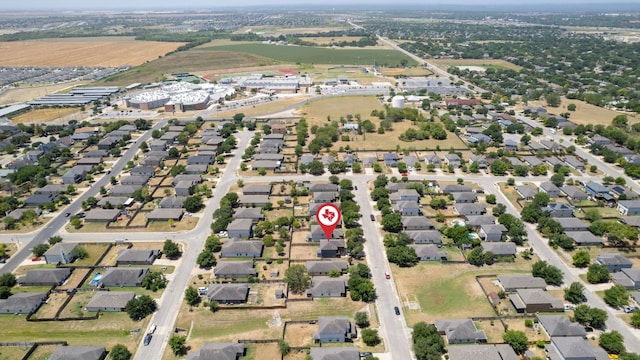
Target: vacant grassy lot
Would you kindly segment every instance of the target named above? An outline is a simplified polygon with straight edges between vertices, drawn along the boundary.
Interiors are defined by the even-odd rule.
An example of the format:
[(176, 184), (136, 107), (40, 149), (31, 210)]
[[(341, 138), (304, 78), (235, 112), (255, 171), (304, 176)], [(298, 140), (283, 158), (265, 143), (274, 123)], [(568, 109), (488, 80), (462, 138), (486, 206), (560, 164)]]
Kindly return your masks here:
[[(529, 261), (518, 258), (514, 263), (497, 263), (491, 266), (485, 266), (480, 268), (466, 264), (445, 264), (429, 262), (423, 262), (411, 268), (402, 268), (392, 265), (392, 269), (400, 297), (403, 302), (415, 302), (418, 306), (418, 310), (410, 309), (405, 306), (404, 311), (406, 315), (407, 321), (410, 326), (420, 321), (432, 322), (437, 319), (448, 318), (459, 318), (475, 316), (491, 316), (495, 314), (492, 308), (475, 279), (475, 275), (517, 272), (528, 272), (535, 259)], [(424, 274), (430, 274), (426, 278)]]
[(79, 108), (43, 108), (41, 109), (34, 109), (32, 110), (14, 117), (11, 120), (15, 123), (35, 123), (48, 122), (72, 114), (80, 113)]
[(199, 50), (222, 51), (241, 52), (272, 59), (282, 62), (291, 63), (326, 64), (370, 65), (375, 63), (382, 66), (390, 66), (400, 64), (402, 60), (406, 60), (409, 65), (417, 65), (414, 60), (399, 52), (394, 50), (352, 49), (340, 49), (313, 47), (295, 46), (283, 46), (254, 43), (250, 44), (226, 45), (206, 48), (199, 48)]
[[(566, 99), (563, 98), (560, 107), (547, 107), (547, 112), (558, 114), (568, 112), (570, 115), (569, 120), (577, 124), (591, 124), (595, 125), (597, 124), (610, 125), (614, 117), (621, 114), (626, 114), (629, 120), (629, 124), (639, 123), (640, 119), (636, 114), (628, 114), (615, 111), (592, 105), (582, 101)], [(528, 103), (531, 106), (546, 106), (546, 103), (541, 101), (532, 101)], [(566, 109), (569, 104), (576, 104), (576, 111), (570, 112)]]
[(156, 58), (176, 49), (184, 43), (170, 42), (137, 41), (131, 38), (120, 38), (98, 37), (96, 38), (86, 38), (66, 39), (62, 41), (49, 40), (45, 41), (26, 41), (4, 42), (0, 43), (0, 62), (5, 66), (111, 66), (131, 65), (135, 66)]
[(95, 265), (98, 260), (107, 250), (108, 244), (85, 244), (81, 246), (88, 252), (88, 256), (83, 259), (77, 260), (72, 264), (79, 266), (82, 265)]
[[(0, 348), (0, 359), (2, 360), (21, 359), (27, 352), (30, 346), (4, 346)], [(48, 359), (49, 354), (43, 359)], [(34, 358), (33, 354), (30, 358)]]
[(496, 68), (509, 69), (518, 71), (522, 68), (520, 66), (513, 64), (504, 60), (492, 59), (432, 59), (428, 61), (432, 63), (438, 67), (445, 70), (452, 66), (475, 66), (489, 68)]
[(24, 102), (52, 93), (85, 84), (85, 82), (78, 81), (76, 82), (72, 82), (48, 85), (13, 88), (1, 94), (0, 95), (0, 105), (5, 105)]

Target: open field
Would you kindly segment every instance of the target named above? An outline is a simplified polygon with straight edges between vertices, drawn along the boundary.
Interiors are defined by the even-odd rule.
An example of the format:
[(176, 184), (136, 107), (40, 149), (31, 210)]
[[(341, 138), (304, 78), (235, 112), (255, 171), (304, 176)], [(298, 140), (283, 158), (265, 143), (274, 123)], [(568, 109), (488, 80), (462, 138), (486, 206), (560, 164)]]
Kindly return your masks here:
[[(558, 114), (568, 112), (570, 115), (569, 120), (577, 124), (591, 124), (595, 125), (597, 124), (610, 125), (615, 116), (623, 114), (627, 115), (630, 124), (632, 124), (640, 122), (640, 118), (634, 114), (618, 112), (593, 105), (587, 103), (579, 100), (574, 100), (562, 98), (560, 107), (547, 107), (548, 112)], [(546, 102), (540, 101), (531, 101), (527, 103), (530, 106), (546, 106)], [(576, 111), (570, 112), (566, 109), (569, 104), (576, 104)]]
[[(427, 262), (422, 262), (411, 268), (402, 268), (392, 265), (393, 276), (403, 305), (408, 324), (411, 326), (417, 322), (422, 321), (432, 322), (437, 319), (448, 318), (459, 318), (477, 316), (491, 316), (495, 314), (489, 302), (484, 295), (480, 286), (475, 279), (475, 275), (521, 272), (528, 272), (531, 266), (536, 260), (535, 258), (528, 261), (518, 257), (514, 263), (497, 263), (491, 266), (485, 266), (480, 268), (466, 264), (447, 264)], [(415, 303), (419, 309), (407, 308), (407, 302)], [(426, 278), (424, 274), (430, 274)]]
[(122, 39), (122, 38), (100, 37), (96, 38), (85, 38), (67, 39), (63, 41), (26, 41), (4, 42), (0, 43), (0, 63), (6, 66), (103, 66), (108, 67), (126, 65), (136, 66), (172, 51), (184, 43), (173, 42), (136, 41), (131, 38)]
[(59, 119), (65, 116), (73, 114), (80, 114), (79, 108), (43, 108), (39, 109), (34, 109), (27, 112), (11, 118), (13, 124), (22, 123), (39, 123), (48, 122), (57, 119)]
[(209, 51), (204, 51), (197, 49), (193, 49), (189, 51), (175, 53), (141, 65), (135, 68), (115, 75), (102, 80), (98, 83), (103, 84), (125, 85), (136, 82), (147, 83), (162, 80), (164, 75), (176, 72), (192, 72), (205, 71), (210, 72), (217, 69), (227, 69), (253, 67), (270, 64), (273, 64), (273, 60), (244, 52), (222, 51), (218, 51), (214, 55)]
[(304, 27), (300, 28), (294, 27), (283, 27), (271, 25), (265, 25), (246, 27), (239, 28), (234, 33), (238, 34), (245, 33), (249, 31), (266, 36), (277, 36), (281, 34), (309, 34), (321, 32), (340, 31), (349, 29), (351, 26), (345, 26), (345, 23), (335, 23), (333, 24), (329, 24), (325, 27), (320, 26), (318, 27)]
[(79, 81), (70, 82), (57, 84), (37, 86), (27, 86), (16, 88), (12, 88), (0, 95), (0, 106), (5, 105), (26, 102), (45, 95), (85, 84), (85, 82)]
[[(4, 346), (0, 348), (0, 359), (2, 360), (21, 359), (27, 352), (30, 346)], [(32, 355), (31, 358), (35, 358)], [(46, 360), (49, 357), (45, 357)]]
[[(54, 352), (57, 347), (57, 345), (41, 345), (43, 346), (38, 346), (34, 352), (30, 355), (29, 360), (45, 360), (49, 359), (50, 355)], [(2, 354), (4, 355), (4, 351)]]
[(375, 63), (382, 66), (398, 65), (402, 60), (406, 60), (409, 65), (417, 65), (414, 60), (397, 51), (393, 50), (357, 49), (339, 49), (314, 47), (286, 46), (272, 45), (255, 43), (253, 44), (247, 44), (216, 46), (207, 48), (201, 48), (198, 50), (223, 51), (240, 52), (273, 59), (277, 61), (289, 63), (332, 64), (371, 65)]
[(497, 68), (510, 69), (518, 71), (522, 68), (520, 66), (513, 64), (504, 60), (494, 59), (430, 59), (429, 62), (446, 71), (448, 67), (455, 66), (474, 66), (490, 68)]
[(280, 112), (307, 100), (311, 97), (304, 95), (303, 96), (289, 97), (279, 100), (258, 105), (251, 107), (246, 107), (212, 113), (211, 115), (215, 117), (232, 117), (238, 113), (242, 113), (246, 116), (251, 116), (251, 117), (268, 115)]

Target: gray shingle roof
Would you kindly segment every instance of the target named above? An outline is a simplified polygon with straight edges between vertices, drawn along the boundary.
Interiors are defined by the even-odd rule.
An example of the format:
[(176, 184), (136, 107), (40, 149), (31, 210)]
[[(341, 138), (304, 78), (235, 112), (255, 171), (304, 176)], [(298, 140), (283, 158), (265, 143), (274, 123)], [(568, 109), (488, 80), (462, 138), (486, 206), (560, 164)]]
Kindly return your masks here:
[(35, 269), (28, 271), (26, 275), (19, 278), (18, 281), (20, 284), (27, 283), (40, 283), (57, 284), (61, 283), (67, 279), (71, 272), (71, 269), (67, 268), (58, 268), (56, 269)]
[(256, 272), (252, 261), (219, 261), (214, 269), (214, 273), (216, 276), (233, 275), (238, 275), (255, 276)]
[(237, 254), (262, 254), (263, 245), (262, 241), (256, 240), (255, 241), (249, 240), (240, 240), (233, 238), (235, 239), (229, 239), (222, 247), (221, 253), (221, 257), (225, 257), (234, 256)]
[(566, 317), (561, 315), (537, 315), (539, 322), (543, 327), (547, 333), (550, 337), (561, 336), (575, 336), (584, 337), (586, 336), (586, 332), (584, 327), (578, 323), (572, 322)]
[(532, 289), (536, 288), (541, 289), (546, 289), (546, 283), (544, 279), (527, 274), (518, 275), (506, 274), (498, 275), (498, 280), (503, 288), (507, 291), (511, 291), (517, 289), (525, 289), (527, 288)]
[(435, 325), (439, 332), (445, 334), (445, 335), (450, 343), (463, 342), (475, 342), (486, 341), (486, 336), (484, 331), (477, 329), (474, 323), (471, 319), (449, 319), (447, 320), (436, 320)]
[(86, 307), (89, 308), (124, 308), (129, 301), (136, 297), (134, 292), (105, 291), (99, 291), (95, 293), (95, 294), (87, 304)]
[(149, 272), (149, 268), (108, 268), (104, 274), (100, 282), (105, 286), (119, 286), (123, 285), (126, 286), (128, 285), (135, 286), (135, 284), (140, 284), (145, 275)]
[(348, 263), (343, 260), (335, 260), (331, 261), (306, 261), (307, 272), (311, 274), (318, 273), (328, 273), (332, 270), (337, 270), (341, 272), (348, 269)]
[(245, 352), (245, 348), (244, 344), (236, 343), (205, 343), (199, 351), (188, 353), (187, 360), (209, 360), (213, 359), (218, 360), (235, 360)]
[(359, 350), (354, 347), (311, 347), (310, 354), (313, 360), (359, 360)]
[(95, 346), (58, 346), (49, 358), (49, 360), (98, 360), (102, 359), (107, 350), (103, 347)]
[(213, 300), (224, 303), (225, 302), (229, 302), (246, 301), (248, 295), (249, 289), (248, 284), (211, 284), (208, 289), (207, 296), (210, 301)]

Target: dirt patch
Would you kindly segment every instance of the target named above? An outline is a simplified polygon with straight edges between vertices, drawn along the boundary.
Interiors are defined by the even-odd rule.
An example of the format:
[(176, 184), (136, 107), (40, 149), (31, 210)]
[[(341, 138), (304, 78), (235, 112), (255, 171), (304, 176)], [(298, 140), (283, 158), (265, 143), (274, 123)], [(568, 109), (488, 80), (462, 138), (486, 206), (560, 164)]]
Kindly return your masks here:
[(46, 302), (41, 306), (35, 314), (35, 318), (53, 318), (64, 302), (69, 296), (65, 293), (51, 293), (48, 298)]
[(61, 286), (57, 287), (57, 289), (63, 290), (76, 288), (81, 286), (81, 282), (85, 275), (86, 275), (92, 270), (88, 269), (74, 269), (70, 276), (65, 283)]
[(124, 245), (120, 244), (118, 245), (112, 246), (108, 253), (107, 254), (100, 263), (100, 265), (107, 266), (116, 266), (117, 258), (119, 254), (119, 252), (127, 249), (129, 245)]
[(294, 260), (295, 259), (299, 260), (304, 259), (314, 259), (318, 258), (316, 252), (319, 246), (299, 246), (293, 245), (291, 249), (290, 259)]
[[(34, 352), (30, 355), (29, 360), (44, 360), (48, 359), (55, 350), (57, 347), (57, 345), (45, 345), (41, 346), (39, 345)], [(2, 353), (3, 357), (5, 355), (4, 348), (2, 349)], [(6, 358), (9, 359), (11, 358)]]
[(501, 68), (514, 70), (518, 71), (522, 68), (519, 66), (504, 60), (494, 59), (441, 59), (443, 60), (435, 59), (430, 59), (429, 62), (444, 70), (448, 70), (448, 67), (455, 66), (477, 66), (487, 68)]
[[(589, 124), (597, 125), (595, 124), (610, 125), (615, 116), (623, 114), (628, 116), (629, 124), (640, 122), (640, 118), (636, 114), (620, 112), (615, 111), (589, 104), (583, 101), (567, 99), (563, 98), (560, 107), (547, 107), (547, 111), (551, 113), (558, 114), (567, 112), (571, 115), (569, 118), (571, 122), (584, 125)], [(527, 104), (531, 106), (546, 106), (546, 102), (536, 101), (532, 101)], [(569, 104), (573, 104), (576, 105), (576, 111), (571, 112), (566, 109)]]
[(75, 293), (70, 301), (61, 313), (60, 317), (76, 317), (89, 315), (85, 308), (85, 307), (95, 293), (94, 291), (80, 291)]
[(52, 121), (56, 119), (60, 119), (64, 117), (69, 115), (76, 114), (80, 115), (82, 113), (76, 108), (44, 108), (40, 109), (34, 109), (27, 112), (11, 118), (13, 123), (31, 123), (48, 122)]
[(287, 341), (290, 346), (298, 347), (311, 345), (313, 341), (312, 335), (314, 331), (317, 331), (318, 325), (316, 324), (302, 323), (304, 324), (288, 324), (284, 335), (285, 341)]
[(141, 41), (121, 39), (115, 40), (111, 38), (84, 38), (79, 39), (60, 41), (20, 41), (0, 43), (0, 63), (6, 66), (111, 66), (131, 65), (136, 66), (172, 51), (184, 44), (175, 42), (163, 42)]

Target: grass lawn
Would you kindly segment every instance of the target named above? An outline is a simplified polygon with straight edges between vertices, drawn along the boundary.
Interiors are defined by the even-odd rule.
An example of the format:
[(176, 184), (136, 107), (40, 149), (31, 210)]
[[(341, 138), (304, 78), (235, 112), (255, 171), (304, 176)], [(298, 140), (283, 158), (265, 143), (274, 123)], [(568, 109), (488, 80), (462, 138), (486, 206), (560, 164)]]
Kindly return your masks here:
[[(17, 359), (21, 359), (26, 354), (30, 347), (31, 346), (5, 346), (0, 348), (0, 359), (5, 360)], [(34, 354), (30, 358), (38, 359)], [(44, 359), (48, 359), (49, 352)]]
[(86, 265), (95, 265), (98, 260), (104, 253), (107, 249), (107, 244), (83, 244), (82, 247), (88, 252), (88, 256), (83, 259), (76, 260), (73, 264), (77, 266)]
[(34, 109), (25, 113), (19, 115), (12, 118), (13, 123), (38, 123), (47, 122), (64, 117), (68, 115), (78, 113), (79, 116), (80, 114), (79, 108), (45, 108), (41, 109)]
[(501, 191), (505, 196), (516, 208), (521, 210), (523, 208), (518, 204), (517, 200), (521, 197), (520, 196), (517, 192), (516, 193), (515, 186), (508, 186), (505, 182), (501, 182), (499, 183), (498, 183), (500, 191)]
[(450, 66), (475, 66), (487, 68), (502, 69), (510, 69), (518, 71), (522, 68), (519, 66), (504, 60), (494, 59), (430, 59), (429, 62), (446, 71)]
[[(411, 268), (402, 268), (392, 265), (392, 269), (400, 297), (403, 302), (415, 302), (419, 307), (415, 310), (405, 306), (404, 311), (410, 326), (420, 321), (432, 322), (437, 319), (448, 318), (457, 318), (475, 316), (491, 316), (495, 314), (492, 308), (475, 279), (475, 275), (528, 271), (535, 260), (528, 261), (518, 258), (514, 263), (497, 263), (491, 266), (485, 266), (480, 268), (466, 264), (421, 263)], [(430, 274), (426, 278), (424, 274)]]
[[(634, 114), (623, 113), (592, 105), (582, 101), (565, 99), (563, 97), (560, 108), (548, 107), (548, 112), (558, 114), (566, 112), (570, 113), (570, 121), (579, 124), (591, 124), (595, 125), (597, 124), (610, 125), (613, 118), (618, 115), (623, 114), (627, 115), (630, 125), (640, 121), (640, 117)], [(527, 104), (530, 106), (546, 106), (546, 103), (541, 101), (531, 101)], [(570, 112), (565, 108), (570, 104), (576, 104), (576, 111)]]

